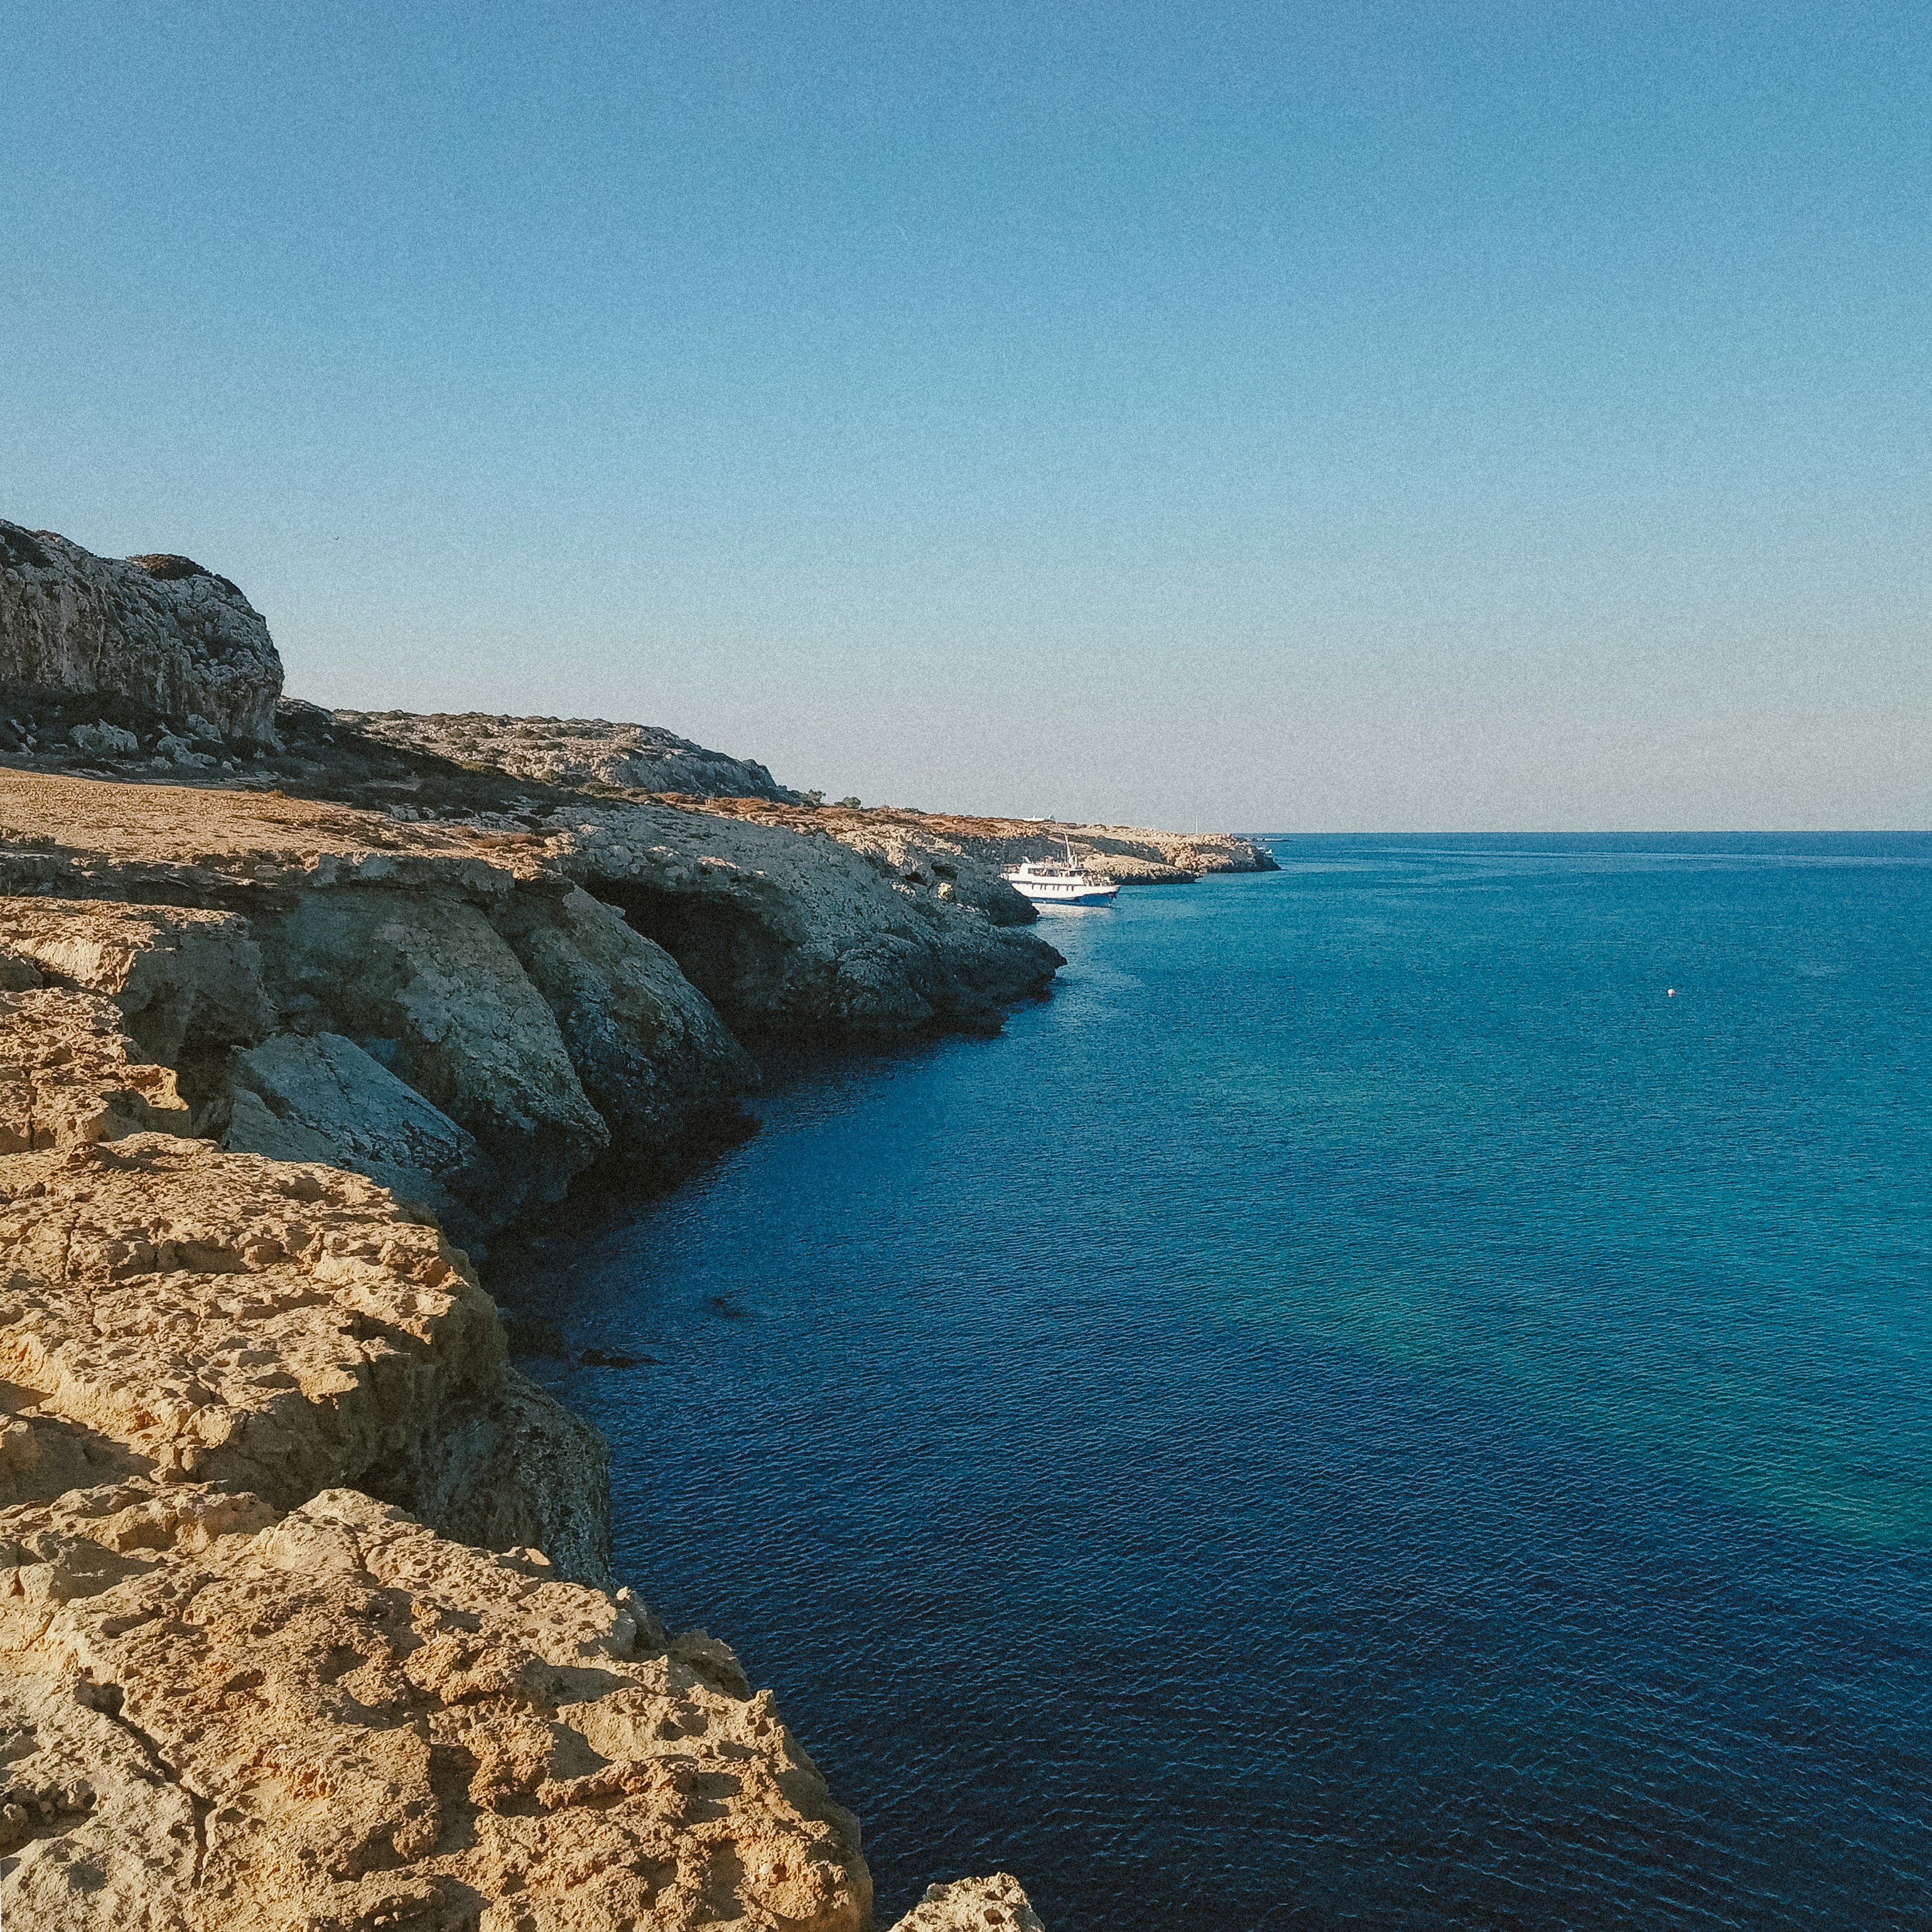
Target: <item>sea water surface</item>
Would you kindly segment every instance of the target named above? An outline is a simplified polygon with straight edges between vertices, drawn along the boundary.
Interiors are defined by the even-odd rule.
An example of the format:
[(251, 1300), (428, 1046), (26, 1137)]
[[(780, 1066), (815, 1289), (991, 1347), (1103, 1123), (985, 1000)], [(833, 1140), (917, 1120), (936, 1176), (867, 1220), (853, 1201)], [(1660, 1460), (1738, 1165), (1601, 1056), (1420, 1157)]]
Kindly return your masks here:
[(619, 1569), (669, 1619), (727, 1636), (864, 1824), (885, 1924), (931, 1880), (1002, 1868), (1023, 1879), (1052, 1930), (1747, 1928), (1854, 1932), (1932, 1927), (1932, 836), (1278, 838), (1281, 873), (1126, 892), (1114, 908), (1043, 922), (1070, 962), (1051, 1000), (1016, 1013), (1000, 1037), (773, 1066), (758, 1133), (679, 1193), (549, 1247), (514, 1294), (584, 1345), (653, 1359), (561, 1378), (613, 1442)]

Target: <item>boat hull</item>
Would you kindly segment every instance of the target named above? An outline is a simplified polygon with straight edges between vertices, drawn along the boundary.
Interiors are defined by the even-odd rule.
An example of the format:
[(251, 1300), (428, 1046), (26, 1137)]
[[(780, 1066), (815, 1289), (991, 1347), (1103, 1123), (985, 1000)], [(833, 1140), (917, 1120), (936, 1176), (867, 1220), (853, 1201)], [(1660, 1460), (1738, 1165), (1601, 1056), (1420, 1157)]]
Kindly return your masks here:
[(1059, 906), (1096, 906), (1111, 904), (1118, 895), (1118, 886), (1086, 889), (1074, 892), (1058, 892), (1024, 883), (1009, 880), (1009, 884), (1037, 907)]

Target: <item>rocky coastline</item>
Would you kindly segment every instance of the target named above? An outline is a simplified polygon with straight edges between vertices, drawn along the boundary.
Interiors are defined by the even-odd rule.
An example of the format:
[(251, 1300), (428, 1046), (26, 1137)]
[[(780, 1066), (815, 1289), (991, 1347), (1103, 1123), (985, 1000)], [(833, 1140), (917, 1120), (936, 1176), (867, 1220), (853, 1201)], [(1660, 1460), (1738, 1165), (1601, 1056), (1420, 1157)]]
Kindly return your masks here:
[[(858, 1827), (723, 1642), (667, 1630), (610, 1575), (608, 1452), (595, 1431), (519, 1374), (473, 1264), (500, 1230), (558, 1202), (602, 1164), (664, 1168), (757, 1082), (760, 1041), (808, 1036), (887, 1042), (934, 1030), (992, 1028), (1063, 964), (999, 874), (1006, 823), (820, 810), (750, 765), (637, 727), (518, 735), (290, 704), (266, 625), (235, 586), (182, 558), (98, 559), (62, 538), (0, 524), (0, 1916), (10, 1928), (524, 1932), (639, 1926), (869, 1932), (874, 1916)], [(1018, 1883), (1002, 1874), (935, 1887), (903, 1927), (1039, 1927)], [(1126, 849), (1113, 856), (1175, 872), (1240, 859), (1234, 841)]]

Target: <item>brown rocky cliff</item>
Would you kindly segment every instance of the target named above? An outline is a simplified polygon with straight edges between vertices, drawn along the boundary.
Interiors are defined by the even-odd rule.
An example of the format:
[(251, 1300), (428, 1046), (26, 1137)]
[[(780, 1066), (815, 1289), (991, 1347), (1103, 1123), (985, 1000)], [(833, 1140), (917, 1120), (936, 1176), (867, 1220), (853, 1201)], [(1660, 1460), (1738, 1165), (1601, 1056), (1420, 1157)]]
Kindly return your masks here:
[(0, 1895), (10, 1932), (284, 1932), (296, 1926), (352, 1932), (588, 1932), (740, 1926), (748, 1932), (868, 1932), (872, 1898), (856, 1826), (727, 1648), (698, 1633), (673, 1636), (634, 1598), (568, 1583), (533, 1552), (492, 1554), (436, 1536), (396, 1509), (350, 1490), (326, 1491), (289, 1514), (210, 1486), (128, 1480), (0, 1512), (0, 1720), (8, 1740), (0, 1784)]
[[(0, 1910), (10, 1932), (513, 1932), (871, 1931), (872, 1900), (856, 1824), (723, 1644), (668, 1632), (610, 1576), (607, 1451), (600, 1436), (509, 1366), (502, 1325), (463, 1250), (614, 1153), (632, 1169), (670, 1158), (693, 1119), (756, 1082), (748, 1040), (800, 1032), (878, 1038), (998, 1022), (1063, 963), (960, 828), (804, 822), (768, 772), (646, 728), (584, 721), (418, 718), (277, 705), (281, 670), (264, 622), (236, 585), (182, 556), (100, 559), (67, 539), (0, 522)], [(1017, 1882), (1004, 1875), (935, 1887), (902, 1928), (1039, 1928)], [(755, 809), (706, 811), (667, 790), (752, 794)]]
[[(10, 1930), (328, 1927), (352, 1932), (746, 1927), (748, 1932), (868, 1932), (872, 1900), (856, 1825), (722, 1644), (670, 1634), (607, 1580), (608, 1490), (602, 1440), (508, 1367), (494, 1309), (420, 1198), (440, 1190), (480, 1228), (560, 1188), (604, 1139), (664, 1145), (694, 1100), (729, 1093), (752, 1075), (742, 1047), (674, 958), (606, 901), (634, 889), (748, 941), (719, 990), (751, 1022), (889, 1030), (965, 1022), (1044, 982), (1054, 955), (829, 842), (656, 807), (620, 806), (534, 834), (448, 830), (256, 794), (40, 776), (0, 777), (0, 1910)], [(1010, 1880), (941, 1887), (908, 1924), (1036, 1925)]]

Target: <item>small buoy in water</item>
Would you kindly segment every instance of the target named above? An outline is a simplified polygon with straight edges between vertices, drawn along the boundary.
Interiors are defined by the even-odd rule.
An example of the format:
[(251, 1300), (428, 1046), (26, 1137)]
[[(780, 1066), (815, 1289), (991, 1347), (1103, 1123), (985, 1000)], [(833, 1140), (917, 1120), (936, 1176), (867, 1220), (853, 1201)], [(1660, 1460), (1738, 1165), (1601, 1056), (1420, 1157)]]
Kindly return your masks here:
[(1668, 988), (1666, 992), (1666, 998), (1674, 998), (1674, 988)]

